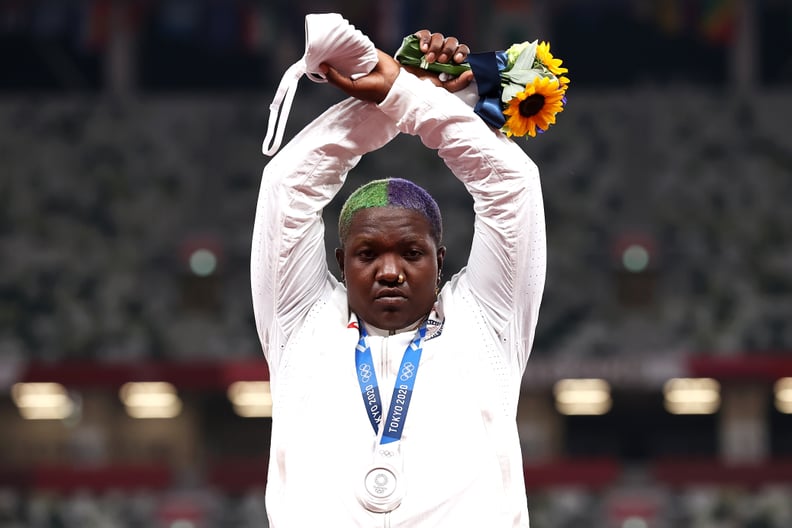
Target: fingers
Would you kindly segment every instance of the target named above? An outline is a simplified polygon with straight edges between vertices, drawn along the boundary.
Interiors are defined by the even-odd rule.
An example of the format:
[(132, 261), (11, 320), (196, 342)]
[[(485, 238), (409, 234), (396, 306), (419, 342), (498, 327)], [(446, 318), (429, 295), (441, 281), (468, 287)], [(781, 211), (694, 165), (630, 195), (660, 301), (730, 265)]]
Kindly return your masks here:
[(334, 68), (323, 62), (319, 67), (321, 73), (323, 73), (329, 83), (346, 92), (352, 88), (353, 80), (342, 75)]
[(368, 75), (355, 79), (350, 78), (343, 75), (330, 65), (325, 63), (320, 64), (320, 70), (326, 77), (329, 83), (335, 86), (347, 94), (362, 100), (378, 103), (385, 99), (400, 71), (398, 63), (391, 57), (380, 50), (377, 50), (379, 61), (375, 67)]
[(474, 77), (473, 72), (471, 71), (467, 71), (456, 77), (452, 78), (444, 82), (440, 85), (447, 90), (452, 93), (459, 91), (465, 88), (470, 84)]
[(460, 43), (456, 37), (446, 37), (440, 33), (432, 33), (428, 30), (424, 29), (415, 33), (420, 42), (420, 48), (429, 63), (435, 62), (446, 63), (452, 61), (456, 63), (461, 63), (465, 61), (470, 52), (469, 46)]
[(425, 54), (428, 50), (429, 46), (429, 43), (431, 39), (431, 31), (423, 29), (414, 33), (415, 36), (418, 37), (421, 51)]

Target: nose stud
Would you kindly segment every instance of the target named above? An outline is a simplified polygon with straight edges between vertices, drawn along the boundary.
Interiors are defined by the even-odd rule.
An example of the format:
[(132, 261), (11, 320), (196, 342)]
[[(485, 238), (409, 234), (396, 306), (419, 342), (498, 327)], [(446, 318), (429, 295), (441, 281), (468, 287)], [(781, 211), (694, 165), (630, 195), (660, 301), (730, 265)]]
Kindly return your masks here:
[(404, 283), (405, 279), (404, 275), (400, 273), (398, 276), (397, 281), (398, 284), (400, 284)]

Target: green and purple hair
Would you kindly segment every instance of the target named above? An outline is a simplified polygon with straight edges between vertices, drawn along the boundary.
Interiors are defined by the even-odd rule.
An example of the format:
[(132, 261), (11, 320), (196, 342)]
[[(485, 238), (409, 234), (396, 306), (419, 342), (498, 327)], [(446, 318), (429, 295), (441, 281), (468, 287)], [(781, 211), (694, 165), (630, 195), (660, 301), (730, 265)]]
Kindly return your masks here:
[(340, 241), (343, 244), (347, 237), (352, 218), (356, 212), (362, 209), (380, 207), (394, 207), (415, 210), (426, 217), (431, 227), (431, 235), (439, 247), (442, 240), (442, 220), (438, 205), (427, 191), (411, 181), (400, 178), (388, 178), (372, 181), (360, 187), (352, 193), (343, 205), (339, 218), (338, 229)]

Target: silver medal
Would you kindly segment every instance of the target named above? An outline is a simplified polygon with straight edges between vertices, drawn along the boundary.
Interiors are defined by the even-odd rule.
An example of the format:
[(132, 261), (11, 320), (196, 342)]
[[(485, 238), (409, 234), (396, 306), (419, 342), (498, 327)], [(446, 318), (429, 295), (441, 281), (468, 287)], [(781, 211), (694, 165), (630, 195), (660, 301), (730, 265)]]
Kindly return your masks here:
[(363, 480), (362, 493), (359, 494), (359, 502), (369, 511), (381, 513), (392, 511), (399, 506), (403, 497), (403, 488), (397, 471), (392, 466), (382, 465), (377, 465), (369, 470), (365, 475)]

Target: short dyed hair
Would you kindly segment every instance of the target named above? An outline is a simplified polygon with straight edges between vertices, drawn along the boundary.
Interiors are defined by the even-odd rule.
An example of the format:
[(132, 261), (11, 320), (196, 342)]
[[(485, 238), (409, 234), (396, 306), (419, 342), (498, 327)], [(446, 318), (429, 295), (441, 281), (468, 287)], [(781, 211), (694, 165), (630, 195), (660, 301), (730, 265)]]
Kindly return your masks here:
[(362, 209), (381, 207), (394, 207), (414, 210), (422, 214), (429, 222), (432, 236), (436, 244), (440, 246), (442, 239), (442, 220), (440, 211), (436, 202), (428, 192), (418, 185), (408, 180), (400, 178), (386, 178), (372, 181), (361, 186), (351, 194), (344, 204), (339, 217), (338, 230), (340, 242), (344, 244), (349, 232), (350, 225), (354, 214)]

